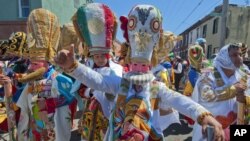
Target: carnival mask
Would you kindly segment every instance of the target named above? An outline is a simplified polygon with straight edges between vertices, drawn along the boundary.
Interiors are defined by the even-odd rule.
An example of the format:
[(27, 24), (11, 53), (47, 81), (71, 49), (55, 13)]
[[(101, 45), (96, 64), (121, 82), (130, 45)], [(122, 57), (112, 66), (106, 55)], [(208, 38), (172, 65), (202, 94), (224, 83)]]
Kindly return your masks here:
[(190, 47), (188, 51), (188, 55), (189, 59), (191, 65), (198, 70), (200, 70), (202, 61), (203, 54), (203, 50), (201, 46), (197, 45), (194, 45)]
[(131, 47), (131, 61), (134, 62), (139, 62), (143, 63), (150, 64), (151, 59), (154, 48), (158, 42), (159, 41), (161, 25), (162, 23), (162, 19), (161, 14), (159, 10), (153, 6), (149, 5), (136, 5), (130, 12), (128, 18), (128, 36)]

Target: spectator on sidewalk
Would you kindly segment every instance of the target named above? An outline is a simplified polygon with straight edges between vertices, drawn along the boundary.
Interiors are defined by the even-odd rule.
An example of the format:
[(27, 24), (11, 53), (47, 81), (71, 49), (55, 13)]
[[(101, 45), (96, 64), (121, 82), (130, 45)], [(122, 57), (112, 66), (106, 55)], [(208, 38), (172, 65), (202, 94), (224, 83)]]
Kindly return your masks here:
[(176, 56), (174, 63), (174, 69), (175, 81), (174, 86), (175, 84), (175, 91), (179, 91), (179, 84), (181, 79), (183, 75), (182, 60), (180, 56)]

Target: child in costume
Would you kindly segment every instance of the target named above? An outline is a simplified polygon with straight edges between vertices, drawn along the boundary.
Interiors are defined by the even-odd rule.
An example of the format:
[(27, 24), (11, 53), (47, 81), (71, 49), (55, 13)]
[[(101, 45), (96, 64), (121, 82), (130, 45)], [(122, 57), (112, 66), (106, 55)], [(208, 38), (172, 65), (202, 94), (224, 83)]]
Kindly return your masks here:
[[(86, 43), (84, 43), (85, 49), (85, 57), (92, 61), (92, 63), (87, 63), (88, 67), (101, 74), (105, 76), (113, 75), (122, 76), (122, 67), (112, 61), (112, 53), (113, 39), (115, 39), (116, 32), (117, 28), (117, 23), (116, 18), (113, 12), (106, 5), (102, 4), (89, 4), (88, 6), (79, 8), (75, 15), (73, 17), (73, 22), (75, 26), (75, 29), (79, 35), (80, 39)], [(89, 88), (85, 85), (81, 85), (81, 95), (86, 101), (86, 106), (80, 121), (80, 131), (82, 135), (82, 140), (90, 140), (101, 141), (104, 137), (108, 128), (109, 118), (114, 104), (115, 98), (113, 94), (107, 93), (97, 90)], [(87, 19), (82, 19), (85, 17)], [(85, 25), (87, 21), (87, 26)]]

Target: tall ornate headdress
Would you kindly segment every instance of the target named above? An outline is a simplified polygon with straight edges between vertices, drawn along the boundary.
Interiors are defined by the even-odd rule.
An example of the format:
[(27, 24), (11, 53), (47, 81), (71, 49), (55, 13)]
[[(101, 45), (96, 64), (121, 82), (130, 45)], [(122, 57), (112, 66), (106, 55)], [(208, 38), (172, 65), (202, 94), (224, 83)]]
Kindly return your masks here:
[(12, 55), (21, 57), (23, 52), (23, 49), (26, 48), (27, 48), (27, 38), (26, 33), (22, 32), (15, 32), (14, 34), (13, 32), (9, 38), (8, 42), (8, 46), (6, 52), (7, 53)]
[(155, 7), (151, 5), (138, 5), (134, 7), (133, 7), (129, 14), (127, 18), (123, 16), (120, 19), (122, 24), (121, 27), (123, 31), (124, 29), (124, 36), (129, 44), (130, 46), (128, 50), (127, 57), (128, 63), (135, 61), (143, 62), (143, 63), (156, 65), (157, 64), (154, 58), (151, 62), (152, 56), (157, 56), (155, 55), (151, 55), (157, 52), (156, 49), (157, 44), (159, 41), (160, 36), (160, 32), (162, 28), (162, 17), (160, 11)]
[(83, 6), (79, 7), (77, 11), (73, 17), (72, 18), (74, 26), (76, 31), (79, 35), (80, 39), (84, 42), (88, 49), (91, 55), (101, 52), (102, 53), (110, 53), (111, 50), (113, 45), (112, 43), (116, 35), (117, 23), (116, 18), (114, 14), (110, 9), (109, 7), (103, 4), (99, 3), (90, 3)]
[(53, 59), (56, 53), (60, 37), (60, 25), (57, 16), (51, 12), (45, 9), (39, 8), (40, 9), (36, 9), (31, 12), (28, 18), (27, 24), (28, 40), (28, 48), (25, 49), (23, 55), (28, 58), (32, 60), (45, 60), (51, 63), (54, 63)]

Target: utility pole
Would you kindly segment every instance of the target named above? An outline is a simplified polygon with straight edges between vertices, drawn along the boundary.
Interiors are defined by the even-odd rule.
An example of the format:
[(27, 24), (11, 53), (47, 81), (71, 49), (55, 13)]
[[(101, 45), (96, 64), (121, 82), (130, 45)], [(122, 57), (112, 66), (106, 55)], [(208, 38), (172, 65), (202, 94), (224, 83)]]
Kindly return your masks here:
[(223, 47), (225, 44), (226, 35), (226, 31), (227, 27), (226, 29), (227, 14), (229, 2), (229, 0), (223, 0), (222, 10), (221, 25), (221, 34), (220, 47)]

